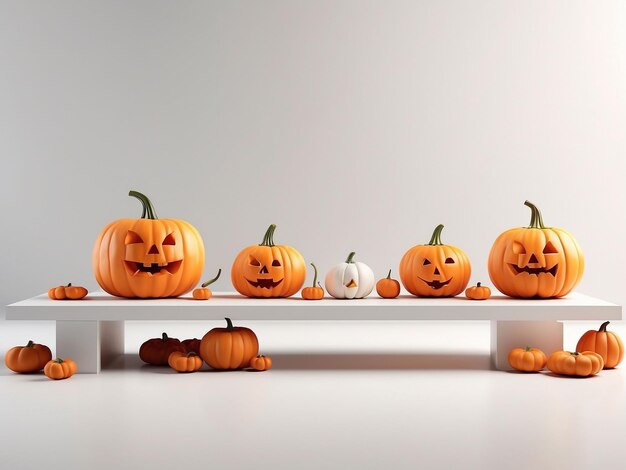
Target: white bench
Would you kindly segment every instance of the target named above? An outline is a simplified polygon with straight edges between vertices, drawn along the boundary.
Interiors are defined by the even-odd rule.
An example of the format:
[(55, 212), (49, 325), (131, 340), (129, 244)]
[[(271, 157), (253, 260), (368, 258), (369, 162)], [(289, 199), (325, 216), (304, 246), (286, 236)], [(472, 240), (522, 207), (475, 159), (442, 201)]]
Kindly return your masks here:
[(572, 320), (601, 321), (622, 319), (622, 306), (574, 292), (565, 298), (544, 300), (522, 300), (499, 296), (483, 301), (470, 301), (462, 297), (431, 299), (403, 295), (395, 299), (382, 299), (375, 296), (364, 299), (344, 300), (325, 298), (319, 301), (307, 301), (295, 297), (284, 299), (251, 299), (232, 293), (216, 293), (209, 301), (196, 301), (188, 296), (174, 299), (124, 299), (114, 297), (102, 292), (94, 292), (81, 301), (52, 301), (45, 294), (7, 306), (7, 320), (56, 320), (57, 354), (62, 357), (70, 357), (76, 360), (82, 373), (99, 373), (102, 363), (124, 352), (124, 321), (129, 320), (214, 320), (222, 327), (224, 317), (231, 317), (236, 324), (242, 325), (247, 320), (352, 320), (356, 321), (383, 320), (411, 321), (430, 320), (489, 320), (491, 324), (491, 355), (493, 366), (498, 369), (509, 369), (507, 357), (511, 348), (529, 345), (543, 349), (547, 354), (563, 348), (563, 321)]

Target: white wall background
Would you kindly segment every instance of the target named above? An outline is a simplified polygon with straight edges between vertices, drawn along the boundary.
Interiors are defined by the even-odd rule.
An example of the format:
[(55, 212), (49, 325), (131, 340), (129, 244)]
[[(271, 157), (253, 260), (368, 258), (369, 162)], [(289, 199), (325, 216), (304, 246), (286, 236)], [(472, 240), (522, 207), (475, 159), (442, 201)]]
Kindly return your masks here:
[[(547, 224), (566, 227), (576, 235), (587, 256), (587, 270), (579, 290), (626, 304), (624, 285), (626, 190), (626, 3), (618, 1), (473, 1), (356, 1), (170, 2), (0, 1), (0, 255), (0, 306), (39, 293), (68, 280), (96, 289), (90, 266), (92, 244), (100, 230), (112, 219), (140, 216), (139, 202), (126, 196), (129, 189), (142, 190), (154, 200), (159, 216), (187, 219), (203, 233), (207, 250), (206, 278), (219, 267), (228, 269), (240, 248), (260, 241), (268, 224), (277, 223), (276, 241), (295, 246), (324, 270), (353, 250), (381, 276), (414, 244), (427, 242), (435, 225), (445, 223), (444, 241), (464, 247), (473, 262), (473, 280), (487, 280), (486, 259), (492, 242), (503, 229), (529, 223), (525, 198), (539, 204)], [(231, 289), (228, 274), (214, 288)]]

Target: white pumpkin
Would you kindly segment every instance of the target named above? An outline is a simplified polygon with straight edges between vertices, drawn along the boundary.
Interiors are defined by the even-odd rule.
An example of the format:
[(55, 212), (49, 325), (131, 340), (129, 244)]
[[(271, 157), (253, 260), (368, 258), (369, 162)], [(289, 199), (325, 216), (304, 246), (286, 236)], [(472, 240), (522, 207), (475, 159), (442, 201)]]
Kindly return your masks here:
[(372, 269), (364, 263), (352, 261), (356, 252), (351, 252), (346, 261), (335, 266), (325, 275), (325, 286), (327, 291), (334, 297), (340, 299), (346, 299), (363, 298), (369, 295), (372, 291), (375, 285), (375, 278)]

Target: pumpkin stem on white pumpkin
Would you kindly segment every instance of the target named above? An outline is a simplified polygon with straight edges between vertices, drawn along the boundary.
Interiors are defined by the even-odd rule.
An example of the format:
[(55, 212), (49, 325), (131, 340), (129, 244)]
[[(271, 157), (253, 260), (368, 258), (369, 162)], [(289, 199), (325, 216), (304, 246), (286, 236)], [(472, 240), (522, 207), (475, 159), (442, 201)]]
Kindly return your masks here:
[(312, 287), (315, 287), (317, 282), (318, 274), (317, 268), (316, 267), (314, 263), (310, 263), (311, 265), (314, 269), (314, 278)]
[(598, 331), (601, 332), (606, 332), (606, 329), (609, 323), (610, 323), (609, 321), (605, 321), (600, 327)]
[(156, 212), (151, 202), (148, 197), (141, 193), (133, 190), (129, 191), (129, 196), (134, 197), (140, 200), (142, 204), (142, 214), (141, 218), (143, 219), (145, 218), (149, 219), (154, 220), (158, 219)]
[(527, 200), (523, 203), (531, 209), (531, 220), (528, 228), (537, 228), (542, 229), (546, 228), (543, 222), (542, 215), (537, 206)]
[(428, 244), (429, 245), (433, 246), (434, 245), (443, 245), (442, 241), (441, 240), (441, 233), (444, 227), (444, 225), (443, 224), (439, 224), (434, 230), (431, 238)]
[(355, 255), (355, 252), (351, 252), (347, 258), (346, 261), (346, 263), (354, 263), (353, 259)]
[(268, 228), (265, 234), (262, 243), (258, 245), (261, 246), (268, 246), (272, 247), (275, 246), (273, 239), (274, 232), (276, 228), (276, 224), (271, 224)]
[(221, 267), (218, 271), (217, 275), (213, 278), (205, 282), (201, 285), (204, 289), (205, 288), (211, 284), (218, 280), (221, 274)]

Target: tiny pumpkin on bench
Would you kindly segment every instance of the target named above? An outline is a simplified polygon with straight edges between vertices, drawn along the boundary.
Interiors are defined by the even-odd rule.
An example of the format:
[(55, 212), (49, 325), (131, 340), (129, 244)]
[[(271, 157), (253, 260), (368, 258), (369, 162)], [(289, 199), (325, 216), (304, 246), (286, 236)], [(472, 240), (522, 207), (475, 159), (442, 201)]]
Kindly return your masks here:
[(201, 367), (203, 362), (199, 355), (194, 352), (189, 352), (187, 353), (179, 351), (174, 351), (169, 355), (168, 359), (168, 363), (170, 367), (178, 372), (194, 372), (198, 371)]
[(44, 369), (44, 373), (49, 379), (59, 380), (68, 378), (75, 374), (77, 370), (77, 366), (76, 362), (68, 358), (64, 359), (60, 358), (56, 358), (58, 359), (51, 360), (45, 365)]
[(175, 351), (185, 352), (185, 348), (178, 339), (169, 337), (164, 331), (161, 338), (154, 338), (148, 340), (142, 344), (139, 351), (139, 355), (142, 361), (152, 365), (168, 365), (168, 359), (170, 354)]
[(602, 370), (604, 363), (602, 356), (592, 351), (579, 352), (557, 351), (549, 357), (547, 364), (548, 369), (557, 374), (563, 375), (585, 377), (595, 375)]
[(474, 286), (470, 287), (466, 289), (465, 294), (468, 299), (473, 300), (484, 300), (488, 299), (491, 295), (491, 291), (489, 287), (483, 285), (479, 282)]
[(250, 360), (250, 367), (257, 371), (263, 371), (271, 369), (272, 365), (272, 359), (268, 356), (262, 355), (258, 355)]
[(202, 284), (201, 287), (193, 290), (193, 298), (197, 300), (206, 300), (210, 299), (212, 295), (212, 291), (207, 287), (212, 284), (218, 280), (221, 274), (221, 269), (219, 269), (217, 274), (214, 278), (207, 281)]
[(390, 269), (386, 278), (380, 279), (376, 284), (376, 290), (379, 296), (383, 298), (396, 298), (400, 293), (400, 283), (396, 280), (391, 278), (391, 269)]
[(234, 327), (230, 318), (225, 318), (227, 324), (227, 328), (213, 328), (202, 338), (200, 346), (200, 355), (205, 362), (211, 367), (215, 369), (228, 370), (234, 370), (249, 366), (251, 359), (257, 355), (259, 349), (258, 340), (255, 334), (251, 329), (243, 327)]
[(525, 372), (536, 372), (545, 368), (547, 361), (546, 355), (542, 350), (528, 346), (525, 348), (514, 348), (509, 354), (508, 359), (509, 363), (513, 369)]
[(11, 370), (18, 373), (30, 373), (39, 371), (43, 369), (52, 356), (50, 349), (45, 345), (34, 343), (31, 339), (26, 346), (17, 346), (8, 350), (5, 356), (5, 365)]
[(68, 285), (64, 286), (60, 286), (52, 288), (48, 291), (48, 295), (50, 299), (55, 300), (78, 300), (84, 298), (88, 293), (87, 289), (81, 286), (73, 286), (72, 283), (68, 283)]
[(321, 300), (324, 296), (324, 290), (321, 285), (317, 280), (318, 276), (318, 271), (314, 263), (310, 263), (314, 270), (314, 277), (312, 286), (303, 288), (301, 294), (303, 299), (308, 300)]
[(624, 356), (624, 346), (619, 336), (615, 333), (606, 330), (607, 326), (610, 322), (606, 321), (600, 327), (598, 331), (594, 330), (590, 330), (583, 334), (577, 344), (576, 348), (576, 352), (593, 351), (601, 355), (604, 361), (604, 368), (614, 368), (621, 362)]

